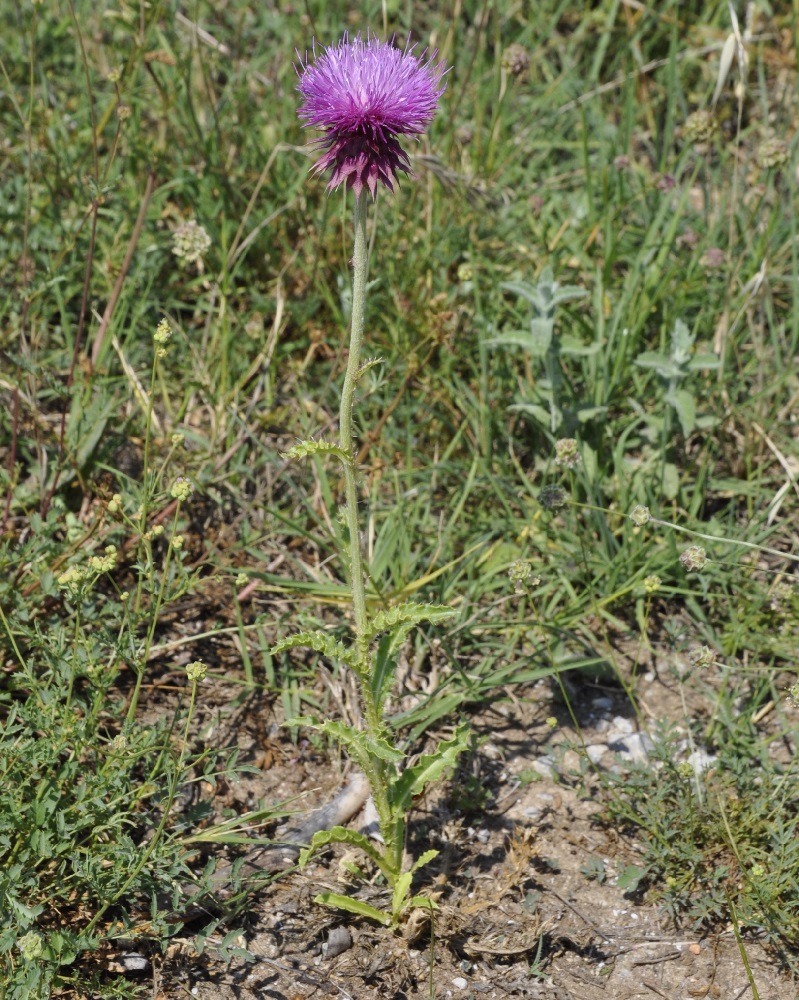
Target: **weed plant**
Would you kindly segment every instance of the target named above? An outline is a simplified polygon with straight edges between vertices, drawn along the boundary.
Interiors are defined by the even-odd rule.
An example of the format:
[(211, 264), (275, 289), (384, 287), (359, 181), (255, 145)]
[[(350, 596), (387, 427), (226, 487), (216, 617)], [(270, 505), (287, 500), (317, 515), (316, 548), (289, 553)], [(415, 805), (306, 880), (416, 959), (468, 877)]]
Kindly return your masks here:
[[(384, 271), (372, 275), (367, 315), (370, 351), (386, 360), (358, 383), (357, 465), (362, 472), (365, 601), (375, 613), (407, 600), (454, 606), (459, 614), (434, 634), (419, 630), (402, 654), (432, 681), (416, 699), (385, 703), (390, 736), (420, 750), (435, 731), (506, 686), (602, 665), (636, 698), (638, 678), (653, 660), (663, 669), (699, 644), (717, 651), (706, 724), (679, 720), (724, 763), (698, 781), (668, 763), (615, 789), (620, 817), (662, 834), (667, 810), (683, 816), (676, 848), (691, 870), (683, 876), (656, 835), (638, 867), (674, 914), (710, 925), (722, 919), (727, 890), (743, 934), (762, 928), (788, 954), (794, 919), (786, 888), (799, 874), (788, 844), (797, 796), (795, 771), (763, 751), (766, 722), (735, 721), (740, 698), (775, 704), (785, 745), (795, 754), (795, 717), (783, 694), (796, 680), (794, 361), (799, 344), (796, 202), (796, 15), (784, 5), (750, 5), (751, 21), (734, 27), (728, 4), (561, 4), (383, 5), (310, 2), (293, 12), (268, 3), (101, 9), (83, 3), (20, 5), (0, 55), (4, 146), (0, 238), (0, 423), (2, 670), (2, 989), (11, 997), (69, 981), (80, 995), (120, 992), (84, 960), (122, 934), (161, 947), (170, 932), (174, 881), (201, 877), (190, 855), (207, 831), (187, 828), (173, 803), (185, 782), (220, 770), (187, 727), (193, 681), (174, 715), (145, 724), (152, 676), (184, 677), (173, 657), (214, 649), (232, 680), (285, 706), (285, 717), (327, 716), (343, 675), (324, 655), (271, 650), (277, 635), (321, 629), (338, 642), (347, 632), (348, 569), (338, 527), (339, 471), (317, 456), (300, 466), (280, 458), (299, 440), (332, 438), (352, 307), (348, 212), (305, 178), (310, 159), (295, 117), (295, 51), (361, 30), (432, 44), (451, 68), (440, 116), (412, 159), (418, 178), (373, 217)], [(548, 350), (504, 349), (494, 341), (547, 320)], [(542, 311), (531, 292), (554, 284), (584, 293)], [(153, 332), (165, 316), (174, 335), (153, 371)], [(194, 483), (194, 494), (170, 510), (178, 475)], [(679, 556), (696, 544), (707, 562), (689, 572)], [(204, 609), (195, 624), (183, 620), (188, 596)], [(644, 524), (629, 517), (638, 504), (652, 513)], [(621, 664), (632, 647), (636, 671)]]
[(687, 754), (685, 735), (661, 733), (652, 756), (654, 767), (636, 765), (623, 777), (608, 776), (606, 818), (620, 830), (628, 830), (643, 840), (643, 850), (626, 883), (630, 891), (650, 890), (668, 916), (701, 932), (724, 927), (731, 918), (730, 903), (734, 905), (740, 931), (770, 943), (783, 963), (796, 972), (799, 935), (795, 902), (795, 883), (799, 856), (795, 761), (780, 765), (769, 754), (769, 746), (781, 740), (764, 740), (746, 714), (739, 714), (715, 745), (719, 753), (710, 758)]

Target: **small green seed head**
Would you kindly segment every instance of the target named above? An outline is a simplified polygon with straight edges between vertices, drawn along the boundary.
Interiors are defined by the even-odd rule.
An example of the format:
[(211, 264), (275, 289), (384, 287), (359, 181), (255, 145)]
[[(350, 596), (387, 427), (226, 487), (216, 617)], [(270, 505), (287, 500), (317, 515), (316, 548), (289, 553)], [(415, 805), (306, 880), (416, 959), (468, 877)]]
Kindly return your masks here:
[(689, 654), (689, 660), (694, 666), (703, 669), (707, 669), (715, 663), (716, 657), (715, 653), (709, 646), (704, 646), (693, 649)]
[(757, 150), (757, 159), (762, 168), (769, 169), (775, 169), (783, 167), (788, 163), (789, 157), (789, 152), (787, 144), (784, 140), (776, 137), (769, 137), (763, 141)]
[(568, 500), (568, 495), (565, 489), (559, 486), (551, 485), (542, 488), (538, 496), (538, 500), (542, 507), (547, 510), (552, 510), (560, 508), (566, 505)]
[(187, 501), (191, 496), (194, 490), (192, 482), (186, 477), (181, 476), (176, 479), (170, 491), (172, 497), (182, 502)]
[(707, 557), (705, 549), (698, 545), (692, 545), (684, 550), (680, 555), (679, 560), (687, 572), (700, 572), (706, 565), (707, 561)]
[(17, 940), (16, 947), (25, 962), (33, 962), (41, 958), (44, 951), (44, 943), (41, 935), (36, 932), (31, 930)]
[(555, 458), (555, 465), (569, 469), (573, 469), (580, 465), (582, 457), (579, 451), (578, 442), (573, 438), (566, 438), (556, 441), (555, 446), (556, 457)]
[(192, 219), (183, 223), (173, 232), (172, 239), (173, 243), (172, 250), (173, 254), (184, 264), (199, 264), (209, 249), (212, 241), (206, 230), (196, 220)]
[(683, 127), (683, 133), (687, 141), (693, 143), (705, 143), (711, 140), (718, 130), (718, 124), (713, 113), (706, 110), (697, 110), (687, 117)]
[(643, 582), (645, 592), (648, 594), (652, 594), (658, 591), (662, 584), (661, 578), (655, 574), (646, 576)]
[(166, 345), (172, 334), (172, 330), (167, 320), (164, 318), (159, 323), (153, 336), (153, 338), (156, 344), (162, 347)]
[(203, 661), (197, 660), (187, 665), (185, 669), (188, 680), (193, 683), (198, 683), (203, 680), (204, 680), (207, 674), (207, 667)]

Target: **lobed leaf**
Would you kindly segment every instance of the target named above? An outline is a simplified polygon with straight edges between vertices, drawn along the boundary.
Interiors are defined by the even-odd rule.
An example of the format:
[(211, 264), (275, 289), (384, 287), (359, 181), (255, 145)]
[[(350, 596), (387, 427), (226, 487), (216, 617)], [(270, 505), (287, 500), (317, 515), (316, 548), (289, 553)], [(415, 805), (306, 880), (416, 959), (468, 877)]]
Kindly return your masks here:
[(340, 826), (335, 826), (328, 830), (315, 833), (309, 846), (301, 851), (298, 860), (299, 867), (303, 868), (316, 850), (334, 843), (340, 843), (359, 848), (375, 863), (384, 875), (390, 877), (391, 873), (386, 861), (382, 855), (369, 838), (357, 831)]
[(463, 724), (458, 726), (451, 740), (441, 742), (434, 753), (422, 756), (418, 764), (406, 769), (389, 790), (389, 794), (392, 810), (396, 816), (405, 816), (410, 808), (413, 798), (421, 793), (429, 783), (435, 780), (448, 768), (454, 765), (459, 754), (468, 748), (469, 724)]
[(374, 737), (347, 724), (333, 720), (319, 721), (312, 717), (297, 717), (286, 720), (286, 726), (304, 726), (334, 738), (347, 749), (349, 756), (368, 774), (373, 773), (376, 759), (398, 765), (404, 758), (404, 754), (389, 743), (386, 739)]
[(352, 458), (349, 452), (332, 442), (305, 440), (294, 446), (280, 456), (286, 459), (302, 459), (319, 455), (335, 455), (345, 464), (351, 464)]
[(351, 667), (355, 667), (358, 661), (356, 651), (343, 643), (335, 640), (332, 636), (320, 630), (310, 630), (291, 635), (279, 641), (271, 648), (270, 653), (273, 655), (288, 649), (300, 647), (309, 648), (328, 657), (339, 661)]
[(421, 604), (413, 602), (405, 602), (377, 613), (365, 630), (365, 637), (370, 640), (380, 633), (394, 629), (398, 626), (411, 628), (424, 621), (436, 623), (452, 616), (457, 613), (454, 609), (443, 605)]
[(390, 632), (381, 639), (372, 670), (371, 681), (372, 692), (379, 712), (390, 689), (396, 667), (397, 658), (402, 645), (412, 628), (424, 621), (436, 622), (441, 621), (456, 614), (455, 610), (445, 606), (405, 602), (377, 614), (367, 628), (364, 638), (368, 641), (381, 632)]

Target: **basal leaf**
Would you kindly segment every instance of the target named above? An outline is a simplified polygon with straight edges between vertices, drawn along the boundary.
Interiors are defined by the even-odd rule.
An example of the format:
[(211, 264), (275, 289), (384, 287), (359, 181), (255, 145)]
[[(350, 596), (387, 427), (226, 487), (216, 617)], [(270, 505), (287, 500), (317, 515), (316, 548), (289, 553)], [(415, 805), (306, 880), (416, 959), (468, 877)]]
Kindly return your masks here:
[(432, 849), (423, 853), (412, 866), (411, 873), (415, 873), (439, 855), (439, 850)]
[(395, 884), (392, 896), (392, 911), (395, 915), (401, 912), (405, 898), (409, 891), (412, 879), (412, 873), (409, 871), (401, 874)]
[(374, 920), (384, 926), (390, 926), (392, 922), (391, 916), (354, 897), (350, 897), (331, 892), (326, 892), (316, 896), (313, 900), (317, 903), (362, 916), (368, 919)]
[(391, 874), (386, 862), (382, 855), (369, 838), (357, 831), (340, 826), (336, 826), (328, 830), (315, 833), (309, 846), (301, 851), (298, 859), (299, 867), (303, 868), (316, 850), (334, 843), (343, 843), (360, 849), (378, 866), (383, 874), (387, 876)]

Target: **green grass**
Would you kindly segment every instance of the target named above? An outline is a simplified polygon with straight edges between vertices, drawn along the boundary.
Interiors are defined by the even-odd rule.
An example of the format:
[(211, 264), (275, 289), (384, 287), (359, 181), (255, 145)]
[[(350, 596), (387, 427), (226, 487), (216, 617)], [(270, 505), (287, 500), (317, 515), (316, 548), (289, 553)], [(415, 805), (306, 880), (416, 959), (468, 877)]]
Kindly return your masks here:
[[(311, 3), (288, 14), (265, 4), (190, 5), (179, 18), (166, 3), (101, 10), (88, 4), (20, 6), (0, 57), (5, 168), (0, 183), (0, 293), (3, 307), (0, 429), (2, 662), (0, 754), (6, 774), (37, 773), (4, 804), (3, 870), (0, 978), (9, 997), (62, 981), (81, 993), (83, 972), (64, 958), (143, 925), (152, 895), (192, 859), (168, 820), (156, 853), (144, 856), (179, 782), (205, 766), (193, 747), (176, 748), (188, 704), (155, 733), (130, 712), (134, 679), (170, 670), (171, 605), (187, 593), (204, 608), (192, 657), (246, 643), (245, 669), (233, 674), (223, 653), (211, 670), (281, 698), (287, 715), (300, 715), (327, 698), (316, 662), (267, 652), (275, 637), (305, 626), (342, 630), (346, 589), (334, 537), (342, 484), (332, 463), (287, 464), (280, 456), (301, 438), (333, 434), (349, 307), (350, 203), (306, 175), (311, 158), (296, 117), (296, 52), (368, 26), (437, 47), (452, 65), (441, 114), (415, 153), (416, 179), (378, 202), (366, 353), (385, 359), (361, 387), (358, 411), (371, 599), (375, 608), (403, 598), (455, 604), (461, 616), (453, 627), (417, 636), (409, 655), (444, 664), (437, 689), (393, 721), (405, 740), (467, 713), (500, 686), (602, 663), (616, 672), (634, 700), (636, 680), (619, 666), (618, 637), (669, 659), (707, 643), (726, 666), (705, 692), (709, 712), (698, 735), (724, 762), (725, 774), (758, 760), (759, 796), (778, 786), (784, 809), (732, 809), (734, 779), (696, 815), (694, 793), (669, 770), (662, 795), (644, 796), (641, 776), (617, 791), (628, 821), (656, 831), (670, 809), (688, 815), (681, 842), (697, 881), (671, 886), (672, 862), (650, 842), (646, 882), (677, 920), (725, 921), (728, 891), (742, 932), (763, 926), (786, 955), (797, 950), (799, 924), (779, 881), (799, 875), (788, 852), (773, 880), (719, 878), (714, 891), (699, 888), (715, 851), (743, 873), (793, 833), (796, 778), (761, 749), (779, 734), (795, 750), (795, 717), (783, 702), (796, 670), (797, 600), (774, 590), (795, 579), (795, 361), (799, 340), (794, 139), (798, 14), (759, 15), (739, 118), (734, 65), (716, 108), (718, 132), (698, 145), (684, 133), (689, 114), (710, 107), (729, 18), (726, 3), (658, 4), (656, 12), (621, 3), (458, 4), (456, 16), (427, 5)], [(549, 267), (556, 282), (585, 292), (554, 310), (554, 354), (490, 343), (529, 330), (537, 310), (507, 285), (535, 287)], [(129, 517), (145, 499), (153, 517), (170, 513), (169, 483), (189, 475), (198, 488), (165, 535), (184, 534), (184, 554), (165, 565), (166, 543), (143, 543)], [(714, 536), (703, 572), (686, 574), (678, 554), (695, 539), (652, 522), (639, 529), (625, 516), (638, 503), (662, 521)], [(116, 543), (119, 563), (76, 597), (57, 585), (60, 574)], [(171, 250), (176, 226), (196, 218), (212, 239), (202, 267), (183, 266)], [(104, 856), (123, 849), (144, 866), (122, 895), (103, 873)], [(690, 357), (710, 353), (719, 366), (665, 366), (679, 324), (687, 330)], [(774, 700), (780, 723), (743, 732), (733, 708), (743, 698), (750, 716)], [(512, 42), (528, 49), (529, 70), (503, 82), (502, 52)], [(81, 760), (102, 760), (60, 813), (45, 805), (63, 797)], [(42, 958), (24, 972), (16, 942), (31, 930), (47, 942)], [(175, 333), (152, 381), (153, 331), (165, 315)], [(572, 471), (555, 465), (555, 441), (576, 437), (583, 462)], [(767, 168), (760, 155), (771, 133), (787, 140), (788, 165)], [(515, 597), (507, 569), (525, 559), (540, 583)], [(104, 749), (121, 733), (137, 748), (120, 768)], [(567, 506), (545, 510), (538, 495), (553, 484), (565, 488)], [(238, 608), (232, 597), (242, 572), (258, 587)], [(123, 495), (127, 522), (107, 513), (114, 493)], [(173, 933), (164, 915), (153, 934), (160, 943)], [(149, 665), (139, 643), (167, 650)], [(647, 595), (642, 581), (654, 574), (661, 587)], [(560, 418), (552, 424), (553, 379)]]

